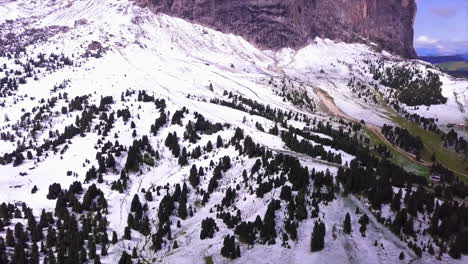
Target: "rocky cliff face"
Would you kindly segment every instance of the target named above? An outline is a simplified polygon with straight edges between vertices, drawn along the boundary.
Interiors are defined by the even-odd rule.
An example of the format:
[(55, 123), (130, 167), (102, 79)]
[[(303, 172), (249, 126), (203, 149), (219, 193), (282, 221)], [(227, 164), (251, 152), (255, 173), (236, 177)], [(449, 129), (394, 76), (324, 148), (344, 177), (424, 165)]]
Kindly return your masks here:
[(262, 48), (277, 49), (284, 47), (300, 48), (316, 37), (327, 38), (349, 42), (361, 42), (370, 41), (378, 44), (381, 48), (408, 58), (416, 57), (413, 45), (413, 26), (416, 10), (415, 0), (149, 0), (154, 11), (164, 13), (175, 16), (223, 31), (240, 35)]

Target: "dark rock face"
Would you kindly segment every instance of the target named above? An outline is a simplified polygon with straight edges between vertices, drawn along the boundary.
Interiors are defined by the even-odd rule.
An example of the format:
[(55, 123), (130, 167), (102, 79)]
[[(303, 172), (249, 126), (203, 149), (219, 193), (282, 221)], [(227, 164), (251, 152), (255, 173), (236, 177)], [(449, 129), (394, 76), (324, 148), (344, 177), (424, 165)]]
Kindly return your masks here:
[(413, 26), (416, 10), (416, 0), (149, 0), (151, 8), (157, 12), (161, 12), (207, 26), (223, 32), (240, 35), (262, 48), (277, 49), (284, 47), (300, 48), (304, 46), (316, 37), (327, 38), (349, 42), (374, 42), (384, 49), (407, 58), (414, 58), (416, 54), (413, 47)]

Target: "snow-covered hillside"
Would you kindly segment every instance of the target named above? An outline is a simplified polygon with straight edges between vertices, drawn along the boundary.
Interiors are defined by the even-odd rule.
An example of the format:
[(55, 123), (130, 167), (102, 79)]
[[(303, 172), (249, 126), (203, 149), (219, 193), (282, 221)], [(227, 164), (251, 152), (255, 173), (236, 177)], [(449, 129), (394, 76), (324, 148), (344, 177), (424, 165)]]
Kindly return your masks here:
[[(339, 170), (348, 170), (357, 156), (349, 145), (333, 143), (340, 128), (343, 138), (366, 137), (363, 130), (352, 125), (348, 120), (362, 120), (378, 127), (391, 122), (387, 110), (365, 96), (352, 91), (349, 84), (352, 77), (388, 96), (389, 90), (373, 79), (369, 66), (385, 58), (389, 65), (414, 63), (425, 72), (425, 63), (404, 61), (360, 44), (335, 43), (329, 40), (317, 39), (302, 50), (261, 51), (238, 36), (223, 33), (161, 14), (156, 15), (128, 0), (0, 1), (0, 81), (0, 153), (0, 202), (29, 206), (38, 222), (43, 209), (59, 215), (56, 210), (63, 197), (49, 199), (50, 185), (57, 182), (64, 190), (78, 180), (84, 190), (71, 195), (81, 202), (93, 184), (100, 190), (108, 205), (101, 208), (100, 195), (95, 195), (90, 203), (99, 208), (72, 209), (72, 198), (66, 198), (69, 214), (80, 220), (102, 214), (109, 223), (95, 237), (118, 235), (116, 243), (97, 244), (98, 252), (105, 246), (108, 252), (100, 257), (101, 263), (113, 263), (121, 259), (122, 252), (135, 253), (134, 263), (295, 263), (453, 263), (466, 261), (466, 257), (456, 261), (446, 254), (438, 259), (425, 251), (420, 258), (377, 217), (365, 195), (344, 194), (337, 177)], [(226, 213), (254, 223), (257, 217), (267, 218), (269, 204), (276, 198), (281, 203), (274, 216), (275, 243), (257, 243), (250, 245), (235, 235), (242, 257), (230, 260), (220, 254), (226, 235), (233, 235), (236, 228), (230, 226)], [(466, 123), (468, 106), (463, 98), (468, 82), (443, 75), (442, 94), (449, 99), (446, 104), (418, 108), (404, 106), (408, 111), (435, 118), (440, 126)], [(123, 238), (136, 194), (144, 208), (143, 221), (149, 224), (148, 234), (136, 227), (131, 229), (131, 240)], [(311, 233), (318, 218), (326, 225), (325, 249), (311, 253)], [(284, 186), (291, 186), (296, 206), (304, 205), (307, 216), (303, 220), (288, 211), (291, 206), (282, 195)], [(201, 222), (213, 217), (219, 230), (211, 239), (200, 239)], [(161, 220), (162, 200), (170, 195), (174, 207), (166, 223)], [(27, 226), (30, 221), (14, 216), (10, 223), (3, 221), (2, 238), (19, 222)], [(196, 187), (189, 180), (192, 167), (205, 170)], [(430, 236), (422, 233), (405, 239), (419, 245), (432, 240)], [(299, 171), (307, 171), (307, 186), (293, 186)], [(346, 213), (350, 213), (353, 231), (349, 236), (342, 231)], [(364, 236), (360, 234), (358, 221), (365, 214), (370, 218)], [(141, 155), (136, 169), (129, 164), (131, 148)], [(297, 147), (287, 138), (289, 132), (304, 145), (316, 146), (306, 150)], [(297, 227), (297, 238), (293, 239), (284, 224), (291, 220)], [(339, 116), (323, 101), (328, 97), (344, 115)], [(379, 213), (390, 218), (395, 216), (385, 203)], [(211, 192), (213, 177), (223, 166), (222, 175)], [(164, 236), (160, 250), (155, 249), (158, 233)], [(232, 190), (236, 190), (231, 205), (224, 200)], [(167, 135), (175, 132), (178, 152)], [(188, 207), (188, 216), (180, 217), (180, 206)], [(51, 254), (46, 250), (39, 254), (42, 261)], [(86, 239), (80, 247), (88, 248), (91, 241)], [(16, 249), (7, 246), (10, 259)], [(249, 154), (246, 141), (254, 142)], [(400, 185), (393, 192), (409, 190)], [(50, 247), (58, 257), (59, 246)], [(43, 227), (41, 231), (46, 237), (49, 228)], [(97, 174), (96, 179), (89, 176), (90, 170)], [(187, 132), (193, 126), (195, 136)], [(291, 164), (281, 159), (291, 157)], [(268, 189), (259, 194), (260, 187)], [(314, 208), (321, 208), (314, 216)], [(349, 116), (346, 122), (338, 120)]]

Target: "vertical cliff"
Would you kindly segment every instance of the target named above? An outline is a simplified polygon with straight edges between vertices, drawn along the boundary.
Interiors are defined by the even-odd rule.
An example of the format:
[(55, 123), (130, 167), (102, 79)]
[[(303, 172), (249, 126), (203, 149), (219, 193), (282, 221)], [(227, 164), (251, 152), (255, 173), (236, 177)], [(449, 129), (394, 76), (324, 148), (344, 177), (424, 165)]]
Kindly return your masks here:
[(223, 31), (240, 35), (253, 42), (262, 48), (277, 49), (284, 47), (300, 48), (316, 37), (327, 38), (349, 42), (372, 42), (378, 44), (381, 48), (408, 58), (416, 57), (413, 45), (413, 26), (416, 10), (415, 0), (149, 0), (151, 8), (156, 12), (161, 12), (178, 17)]

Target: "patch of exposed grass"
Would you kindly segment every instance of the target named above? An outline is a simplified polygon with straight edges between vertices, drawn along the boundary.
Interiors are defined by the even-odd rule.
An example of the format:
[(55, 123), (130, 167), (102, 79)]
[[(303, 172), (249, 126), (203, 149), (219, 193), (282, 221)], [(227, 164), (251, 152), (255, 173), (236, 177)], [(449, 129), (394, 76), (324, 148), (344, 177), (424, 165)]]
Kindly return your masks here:
[(424, 148), (421, 156), (425, 161), (430, 161), (432, 154), (434, 153), (436, 157), (437, 161), (454, 172), (459, 178), (465, 182), (468, 182), (468, 172), (465, 170), (468, 165), (464, 160), (464, 154), (453, 151), (448, 149), (443, 146), (443, 141), (441, 135), (435, 133), (430, 131), (425, 130), (412, 121), (407, 120), (400, 116), (396, 114), (392, 114), (391, 117), (394, 122), (407, 129), (412, 135), (420, 137), (424, 144)]
[(451, 61), (453, 62), (448, 62), (436, 64), (438, 66), (442, 69), (448, 71), (468, 71), (468, 63), (464, 61)]
[(377, 145), (381, 144), (387, 146), (391, 154), (391, 160), (392, 162), (406, 170), (406, 171), (415, 173), (417, 175), (422, 176), (428, 178), (430, 173), (430, 169), (425, 166), (415, 162), (394, 149), (392, 146), (390, 146), (385, 142), (380, 139), (372, 130), (365, 128), (366, 133), (370, 138), (373, 144)]
[[(385, 103), (382, 97), (380, 95), (376, 97), (389, 114), (393, 122), (407, 129), (412, 135), (420, 137), (424, 144), (424, 148), (421, 156), (423, 160), (430, 161), (433, 153), (436, 155), (436, 160), (443, 165), (453, 171), (455, 175), (459, 177), (463, 182), (468, 183), (468, 171), (466, 171), (468, 164), (464, 160), (463, 154), (449, 150), (443, 146), (443, 142), (441, 136), (433, 132), (424, 130), (417, 123), (407, 120), (401, 116)], [(427, 174), (429, 174), (428, 170)]]
[(213, 257), (211, 256), (207, 256), (204, 258), (205, 264), (214, 264)]

